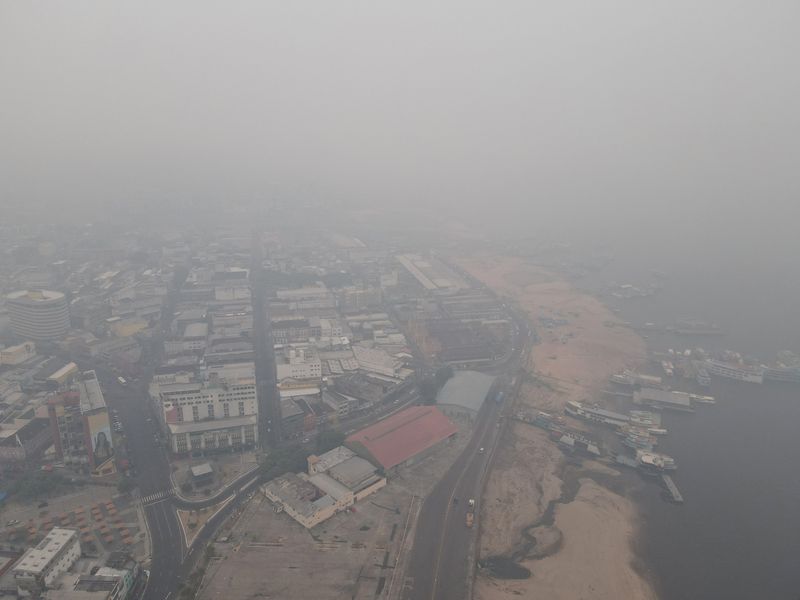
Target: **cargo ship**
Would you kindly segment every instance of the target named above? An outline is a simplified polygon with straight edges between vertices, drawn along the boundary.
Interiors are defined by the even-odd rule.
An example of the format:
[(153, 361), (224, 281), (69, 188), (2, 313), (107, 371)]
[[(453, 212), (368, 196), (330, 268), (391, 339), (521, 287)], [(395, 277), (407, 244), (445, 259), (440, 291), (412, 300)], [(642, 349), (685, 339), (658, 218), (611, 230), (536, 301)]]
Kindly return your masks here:
[(705, 363), (705, 368), (708, 374), (749, 383), (762, 384), (764, 377), (764, 369), (760, 367), (756, 367), (730, 363), (714, 360), (707, 360)]

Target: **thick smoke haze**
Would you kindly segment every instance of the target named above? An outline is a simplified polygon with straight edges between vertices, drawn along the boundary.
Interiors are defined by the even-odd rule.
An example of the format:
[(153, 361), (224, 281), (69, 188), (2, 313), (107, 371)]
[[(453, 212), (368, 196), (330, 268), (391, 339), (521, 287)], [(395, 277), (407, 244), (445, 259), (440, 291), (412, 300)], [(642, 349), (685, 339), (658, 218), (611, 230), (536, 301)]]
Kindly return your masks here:
[(606, 230), (616, 234), (657, 222), (659, 232), (674, 228), (693, 237), (706, 229), (787, 233), (796, 227), (800, 152), (800, 39), (797, 35), (800, 6), (794, 2), (396, 2), (5, 2), (0, 7), (0, 190), (3, 206), (56, 207), (78, 214), (121, 203), (186, 202), (336, 201), (374, 207), (409, 206), (454, 211), (460, 220), (501, 224), (516, 229)]

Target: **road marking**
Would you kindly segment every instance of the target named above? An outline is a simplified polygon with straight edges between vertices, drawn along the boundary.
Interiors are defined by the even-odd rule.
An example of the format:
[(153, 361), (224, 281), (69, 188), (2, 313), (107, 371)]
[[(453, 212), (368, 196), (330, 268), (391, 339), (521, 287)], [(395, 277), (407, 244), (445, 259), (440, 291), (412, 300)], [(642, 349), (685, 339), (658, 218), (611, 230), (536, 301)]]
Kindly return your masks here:
[(148, 495), (140, 498), (140, 503), (144, 506), (150, 505), (167, 499), (175, 494), (175, 488), (169, 488), (171, 489), (161, 491), (154, 493)]

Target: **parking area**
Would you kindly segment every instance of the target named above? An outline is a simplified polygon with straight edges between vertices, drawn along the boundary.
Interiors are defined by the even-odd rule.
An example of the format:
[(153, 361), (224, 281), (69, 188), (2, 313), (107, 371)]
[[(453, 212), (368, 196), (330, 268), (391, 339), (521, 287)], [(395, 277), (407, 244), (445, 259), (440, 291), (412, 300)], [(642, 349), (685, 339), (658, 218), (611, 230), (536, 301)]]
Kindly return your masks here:
[(77, 492), (51, 498), (44, 502), (19, 503), (11, 502), (4, 507), (1, 514), (3, 527), (0, 531), (0, 541), (6, 548), (21, 550), (36, 544), (54, 527), (74, 528), (80, 531), (82, 548), (85, 554), (103, 558), (113, 551), (125, 550), (138, 558), (143, 558), (146, 552), (146, 530), (137, 501), (131, 497), (117, 494), (115, 487), (90, 485)]

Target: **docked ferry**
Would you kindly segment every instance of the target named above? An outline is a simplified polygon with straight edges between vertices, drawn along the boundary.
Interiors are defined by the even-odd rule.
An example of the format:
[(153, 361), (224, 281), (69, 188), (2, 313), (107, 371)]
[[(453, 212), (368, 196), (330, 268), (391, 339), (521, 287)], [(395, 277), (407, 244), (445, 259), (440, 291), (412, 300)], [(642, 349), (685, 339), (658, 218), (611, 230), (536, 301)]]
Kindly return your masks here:
[(800, 368), (794, 367), (766, 367), (763, 372), (763, 376), (764, 380), (793, 383), (800, 383)]
[(708, 374), (750, 383), (762, 384), (764, 377), (764, 369), (759, 367), (754, 367), (723, 362), (715, 360), (706, 360), (705, 367)]

